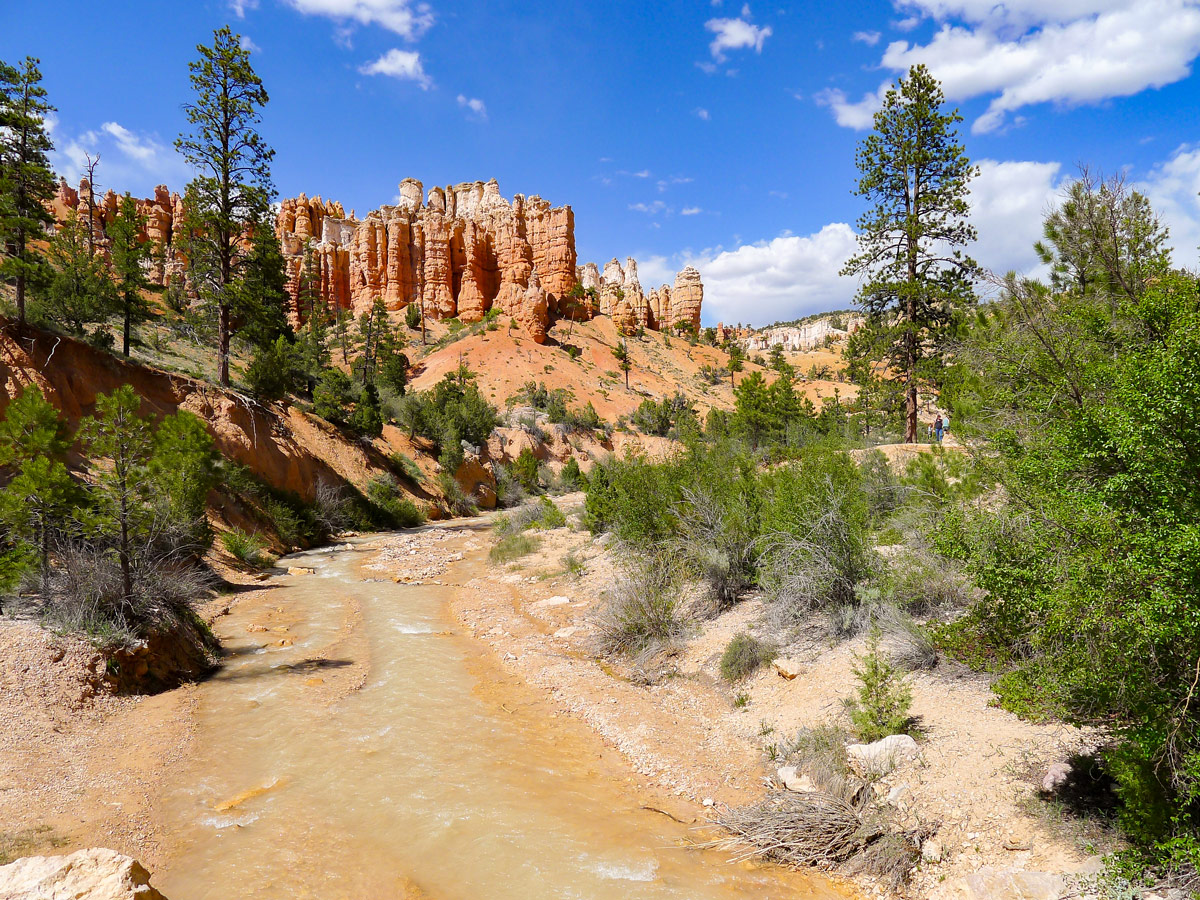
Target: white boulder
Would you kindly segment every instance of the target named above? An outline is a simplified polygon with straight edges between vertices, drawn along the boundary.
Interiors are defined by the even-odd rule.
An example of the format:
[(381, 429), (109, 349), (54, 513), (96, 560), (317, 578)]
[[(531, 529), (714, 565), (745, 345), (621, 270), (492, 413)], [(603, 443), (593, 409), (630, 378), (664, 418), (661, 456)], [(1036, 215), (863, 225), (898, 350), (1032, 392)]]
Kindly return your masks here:
[(908, 734), (891, 735), (869, 744), (849, 744), (846, 749), (849, 766), (860, 776), (885, 776), (903, 762), (919, 756), (919, 749), (915, 740)]
[(45, 857), (39, 856), (23, 858), (0, 868), (0, 900), (167, 900), (151, 885), (149, 872), (132, 858), (108, 849), (95, 848), (78, 851), (69, 855)]

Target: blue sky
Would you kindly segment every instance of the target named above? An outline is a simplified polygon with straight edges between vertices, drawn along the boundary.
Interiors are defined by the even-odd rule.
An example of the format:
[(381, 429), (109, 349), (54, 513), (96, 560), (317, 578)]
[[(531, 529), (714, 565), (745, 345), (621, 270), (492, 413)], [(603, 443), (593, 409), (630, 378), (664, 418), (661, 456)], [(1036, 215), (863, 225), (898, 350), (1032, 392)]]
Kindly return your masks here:
[(172, 149), (189, 95), (187, 63), (215, 28), (227, 23), (245, 36), (271, 97), (262, 130), (277, 152), (272, 172), (280, 195), (320, 194), (360, 213), (393, 200), (400, 178), (414, 176), (429, 186), (496, 177), (506, 197), (520, 191), (574, 206), (580, 260), (638, 257), (644, 286), (658, 285), (687, 262), (699, 267), (706, 285), (705, 322), (768, 322), (850, 304), (856, 284), (836, 273), (853, 247), (853, 224), (863, 207), (853, 195), (855, 144), (868, 126), (880, 89), (915, 61), (928, 63), (962, 113), (967, 152), (984, 170), (973, 191), (979, 262), (996, 270), (1029, 269), (1042, 215), (1080, 164), (1125, 176), (1149, 194), (1171, 228), (1179, 263), (1195, 265), (1200, 237), (1200, 84), (1193, 69), (1200, 47), (1200, 0), (907, 0), (894, 2), (740, 4), (733, 0), (562, 2), (359, 0), (221, 0), (101, 3), (0, 0), (0, 59), (38, 55), (54, 105), (55, 166), (75, 181), (83, 151), (101, 152), (100, 185), (147, 195), (158, 182), (180, 190), (189, 175)]

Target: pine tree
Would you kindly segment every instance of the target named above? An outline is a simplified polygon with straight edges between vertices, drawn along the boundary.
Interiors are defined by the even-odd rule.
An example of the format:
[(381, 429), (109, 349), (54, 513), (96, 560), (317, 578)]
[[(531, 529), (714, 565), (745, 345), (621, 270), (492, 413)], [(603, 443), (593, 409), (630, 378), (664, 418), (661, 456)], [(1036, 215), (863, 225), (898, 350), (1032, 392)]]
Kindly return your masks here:
[[(78, 502), (79, 492), (62, 461), (70, 444), (70, 437), (65, 421), (37, 388), (29, 387), (11, 401), (0, 424), (0, 466), (13, 467), (17, 473), (0, 493), (0, 521), (7, 530), (8, 543), (16, 545), (0, 563), (0, 569), (20, 570), (26, 567), (23, 561), (35, 554), (39, 560), (43, 593), (48, 585), (51, 540), (64, 526)], [(10, 580), (14, 572), (8, 571), (4, 580)]]
[(728, 349), (729, 357), (727, 364), (727, 368), (729, 372), (731, 381), (731, 389), (735, 387), (734, 377), (736, 372), (742, 371), (744, 367), (745, 354), (740, 345), (731, 342)]
[(916, 441), (919, 384), (936, 376), (947, 331), (959, 307), (973, 302), (972, 283), (979, 271), (976, 263), (961, 250), (977, 236), (968, 220), (969, 181), (979, 171), (969, 163), (954, 126), (963, 120), (957, 112), (943, 112), (944, 96), (940, 86), (923, 65), (917, 65), (885, 96), (882, 109), (874, 115), (874, 130), (858, 146), (857, 163), (861, 176), (855, 193), (874, 204), (858, 221), (859, 253), (847, 262), (841, 273), (865, 278), (856, 301), (867, 314), (866, 327), (875, 337), (862, 343), (887, 361), (887, 369), (904, 384), (906, 395), (906, 442)]
[(62, 325), (77, 336), (84, 336), (87, 325), (104, 322), (118, 306), (117, 290), (104, 257), (91, 255), (88, 248), (88, 224), (73, 212), (51, 240), (47, 258), (50, 265), (49, 280), (35, 307), (38, 316)]
[(226, 26), (214, 32), (213, 46), (198, 45), (200, 58), (189, 64), (195, 99), (183, 108), (195, 131), (179, 137), (175, 145), (198, 175), (187, 185), (185, 233), (188, 237), (187, 255), (193, 283), (202, 300), (215, 308), (217, 317), (218, 371), (220, 383), (228, 387), (230, 342), (233, 324), (230, 318), (238, 299), (238, 280), (247, 258), (241, 247), (244, 235), (267, 216), (268, 203), (273, 195), (269, 165), (274, 154), (257, 130), (263, 108), (270, 99), (239, 38)]
[(46, 129), (46, 118), (55, 109), (47, 102), (36, 57), (27, 57), (18, 69), (0, 62), (0, 248), (4, 257), (0, 265), (0, 277), (14, 282), (19, 330), (23, 329), (26, 321), (26, 298), (29, 281), (36, 280), (40, 269), (38, 256), (29, 245), (30, 241), (39, 239), (53, 219), (45, 204), (55, 195), (55, 182), (47, 157), (53, 146)]
[(629, 373), (632, 367), (628, 351), (627, 342), (623, 339), (612, 351), (613, 356), (617, 359), (620, 370), (625, 374), (625, 384), (627, 391), (629, 388)]
[(233, 308), (238, 337), (256, 348), (271, 346), (281, 335), (291, 340), (292, 334), (286, 311), (289, 303), (285, 262), (280, 245), (268, 216), (263, 214), (252, 224), (248, 251), (242, 262), (233, 294)]
[(92, 492), (97, 512), (90, 525), (100, 534), (114, 539), (122, 580), (122, 598), (128, 610), (133, 602), (135, 557), (138, 537), (149, 529), (153, 514), (154, 491), (149, 469), (152, 436), (147, 422), (139, 416), (140, 400), (131, 385), (124, 385), (111, 393), (97, 397), (95, 415), (84, 420), (80, 428), (80, 439), (94, 468), (95, 478)]
[(151, 314), (142, 292), (149, 284), (143, 264), (149, 258), (151, 244), (140, 240), (140, 234), (145, 230), (146, 217), (138, 211), (137, 203), (128, 191), (122, 198), (117, 219), (107, 226), (107, 235), (110, 240), (111, 264), (120, 298), (120, 311), (122, 319), (122, 355), (129, 358), (131, 327), (133, 323), (147, 320)]

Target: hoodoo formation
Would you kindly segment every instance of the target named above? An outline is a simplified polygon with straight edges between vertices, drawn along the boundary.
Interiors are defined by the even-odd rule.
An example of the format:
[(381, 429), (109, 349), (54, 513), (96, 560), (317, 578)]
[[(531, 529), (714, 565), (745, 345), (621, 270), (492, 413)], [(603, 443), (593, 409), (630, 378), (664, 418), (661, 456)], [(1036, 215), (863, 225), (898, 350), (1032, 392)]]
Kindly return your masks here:
[[(277, 232), (287, 260), (290, 292), (295, 303), (307, 265), (323, 299), (328, 306), (363, 311), (379, 297), (392, 312), (418, 302), (430, 318), (477, 322), (492, 308), (519, 321), (538, 342), (544, 341), (548, 324), (556, 317), (585, 319), (597, 314), (609, 315), (623, 332), (632, 333), (639, 327), (661, 331), (681, 326), (699, 329), (703, 289), (698, 272), (689, 266), (676, 276), (674, 288), (664, 285), (645, 294), (638, 280), (636, 262), (629, 258), (624, 269), (615, 258), (606, 265), (602, 276), (594, 262), (578, 267), (572, 207), (554, 207), (540, 197), (504, 199), (496, 180), (431, 188), (426, 196), (422, 182), (406, 178), (399, 186), (398, 203), (381, 207), (360, 220), (337, 202), (301, 196), (283, 201), (277, 219)], [(595, 291), (585, 296), (571, 296), (576, 285)], [(298, 319), (304, 314), (297, 304), (290, 312)]]
[[(417, 302), (429, 318), (476, 322), (493, 308), (517, 321), (541, 344), (551, 322), (562, 316), (583, 321), (597, 315), (610, 316), (622, 332), (687, 328), (699, 331), (703, 288), (698, 271), (689, 266), (677, 274), (673, 287), (665, 284), (646, 294), (639, 281), (636, 260), (628, 258), (624, 267), (614, 258), (600, 271), (595, 262), (578, 266), (571, 206), (554, 207), (540, 197), (514, 196), (511, 202), (502, 197), (496, 180), (432, 188), (426, 196), (422, 183), (410, 178), (400, 182), (397, 204), (383, 206), (359, 220), (338, 202), (304, 195), (281, 201), (275, 227), (286, 259), (292, 318), (297, 323), (307, 315), (300, 300), (302, 280), (311, 277), (316, 293), (328, 308), (363, 312), (379, 297), (393, 313)], [(138, 200), (139, 212), (148, 218), (143, 238), (155, 244), (149, 274), (152, 282), (162, 285), (187, 277), (180, 242), (185, 203), (179, 194), (159, 185), (153, 198)], [(120, 198), (112, 189), (94, 199), (86, 177), (76, 191), (61, 179), (53, 208), (60, 221), (71, 211), (92, 223), (93, 232), (102, 244), (107, 225), (116, 218)]]

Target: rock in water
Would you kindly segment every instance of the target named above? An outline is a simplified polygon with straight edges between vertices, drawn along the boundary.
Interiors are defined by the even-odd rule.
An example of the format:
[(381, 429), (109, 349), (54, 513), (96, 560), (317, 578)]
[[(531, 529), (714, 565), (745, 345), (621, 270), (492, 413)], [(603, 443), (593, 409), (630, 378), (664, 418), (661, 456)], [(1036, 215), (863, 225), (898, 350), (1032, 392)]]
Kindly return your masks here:
[(27, 857), (0, 868), (0, 900), (167, 900), (161, 893), (151, 886), (149, 872), (132, 858), (104, 848), (92, 848), (63, 856), (41, 857)]
[(846, 747), (849, 766), (861, 775), (886, 775), (899, 765), (902, 761), (916, 757), (919, 752), (916, 742), (911, 736), (901, 734), (888, 736), (870, 744), (853, 744)]

